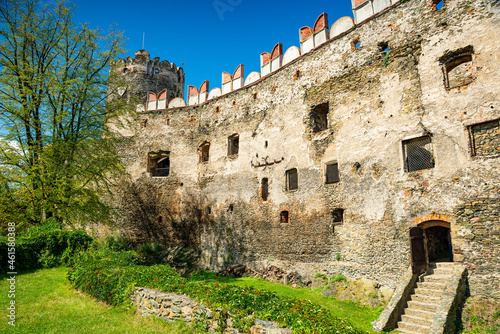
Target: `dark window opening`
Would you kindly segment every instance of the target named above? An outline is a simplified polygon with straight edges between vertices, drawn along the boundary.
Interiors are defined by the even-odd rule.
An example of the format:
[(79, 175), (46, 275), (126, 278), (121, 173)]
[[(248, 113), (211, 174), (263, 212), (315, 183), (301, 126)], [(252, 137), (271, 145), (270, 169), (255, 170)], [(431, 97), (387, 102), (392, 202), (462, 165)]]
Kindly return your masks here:
[(210, 215), (212, 213), (211, 208), (212, 207), (206, 207), (206, 215)]
[(467, 47), (447, 53), (439, 59), (442, 67), (445, 87), (447, 90), (453, 88), (467, 85), (473, 82), (476, 78), (476, 69), (473, 60), (474, 51), (472, 46), (467, 46)]
[(336, 163), (326, 164), (325, 179), (325, 183), (328, 184), (336, 183), (340, 181), (339, 174), (338, 164)]
[(378, 50), (381, 52), (387, 52), (389, 51), (389, 47), (387, 42), (379, 42), (378, 45)]
[(233, 213), (234, 209), (234, 205), (232, 204), (231, 203), (228, 207), (228, 210), (226, 210), (230, 213)]
[(252, 94), (253, 98), (253, 100), (257, 100), (258, 96), (258, 93), (256, 92)]
[(286, 171), (286, 185), (287, 190), (297, 190), (298, 188), (298, 174), (297, 169), (291, 169)]
[(433, 0), (431, 3), (432, 11), (438, 10), (442, 9), (445, 3), (445, 1), (441, 0)]
[(233, 136), (228, 137), (228, 156), (237, 155), (239, 151), (239, 135), (237, 134), (231, 135)]
[(265, 148), (268, 148), (268, 141), (265, 141), (265, 146), (264, 144)]
[(163, 221), (163, 218), (160, 214), (158, 217), (158, 222), (160, 225)]
[(500, 118), (495, 120), (472, 125), (468, 127), (470, 142), (471, 155), (474, 157), (479, 156), (495, 156), (500, 154)]
[(220, 106), (216, 106), (215, 109), (215, 113), (219, 113), (220, 111)]
[(169, 153), (150, 153), (149, 156), (149, 169), (151, 176), (160, 177), (165, 177), (169, 175), (170, 167)]
[(269, 191), (269, 187), (268, 178), (263, 178), (261, 182), (261, 198), (263, 201), (267, 201), (268, 199)]
[(166, 120), (166, 125), (169, 126), (170, 124), (170, 119), (171, 121), (170, 117), (167, 117)]
[(301, 77), (301, 73), (300, 69), (297, 69), (295, 72), (294, 76), (294, 80), (296, 80)]
[(122, 73), (125, 74), (128, 72), (128, 68), (123, 68)]
[(141, 122), (141, 126), (144, 127), (144, 128), (148, 126), (148, 119), (143, 119)]
[(236, 106), (236, 100), (233, 100), (232, 105), (233, 107)]
[(431, 138), (429, 135), (409, 140), (403, 141), (403, 147), (405, 163), (405, 172), (411, 172), (420, 170), (429, 169), (434, 167), (434, 160), (432, 152), (431, 142)]
[(326, 130), (328, 126), (328, 118), (329, 106), (328, 102), (317, 105), (317, 106), (314, 107), (310, 115), (310, 119), (312, 130), (313, 133), (317, 133)]
[(280, 212), (280, 223), (283, 224), (289, 224), (289, 212), (285, 210)]
[(206, 143), (201, 144), (199, 148), (199, 162), (208, 162), (209, 160), (209, 155), (210, 143), (208, 142), (204, 142)]
[(342, 209), (336, 209), (331, 213), (332, 215), (332, 226), (339, 225), (343, 224), (344, 218), (344, 210)]

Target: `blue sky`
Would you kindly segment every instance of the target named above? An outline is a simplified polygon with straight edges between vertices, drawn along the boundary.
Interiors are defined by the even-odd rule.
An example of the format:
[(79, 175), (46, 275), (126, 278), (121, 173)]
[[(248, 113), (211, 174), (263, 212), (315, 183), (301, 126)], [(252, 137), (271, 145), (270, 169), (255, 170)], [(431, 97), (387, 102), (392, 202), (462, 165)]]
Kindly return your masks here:
[(232, 73), (240, 63), (245, 65), (245, 77), (252, 71), (260, 71), (259, 56), (263, 51), (271, 52), (274, 45), (278, 42), (282, 42), (284, 51), (293, 45), (300, 47), (298, 29), (304, 26), (313, 26), (316, 19), (322, 12), (327, 12), (329, 20), (329, 28), (341, 16), (352, 16), (351, 0), (331, 1), (296, 1), (232, 0), (157, 1), (153, 2), (130, 1), (74, 0), (76, 7), (75, 22), (86, 22), (93, 28), (98, 26), (105, 30), (114, 22), (127, 38), (126, 45), (127, 53), (123, 56), (133, 56), (136, 51), (142, 48), (143, 34), (145, 32), (145, 49), (149, 51), (152, 57), (160, 57), (183, 67), (186, 75), (186, 84), (199, 87), (205, 79), (210, 81), (210, 89), (221, 86), (221, 72)]

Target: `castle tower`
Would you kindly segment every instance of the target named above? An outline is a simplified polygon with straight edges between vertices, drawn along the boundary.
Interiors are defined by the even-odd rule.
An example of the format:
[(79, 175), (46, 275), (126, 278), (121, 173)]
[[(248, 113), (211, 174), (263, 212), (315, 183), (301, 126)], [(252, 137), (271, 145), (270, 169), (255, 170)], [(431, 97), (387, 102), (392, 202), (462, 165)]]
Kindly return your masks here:
[(148, 50), (140, 50), (135, 53), (134, 58), (120, 59), (112, 64), (109, 71), (114, 71), (115, 79), (110, 81), (108, 92), (114, 97), (124, 98), (128, 103), (133, 98), (133, 104), (146, 104), (147, 94), (150, 91), (156, 94), (165, 89), (168, 89), (167, 103), (177, 97), (184, 98), (184, 90), (185, 76), (182, 67), (177, 67), (174, 63), (170, 63), (166, 60), (160, 61), (159, 56), (151, 59)]

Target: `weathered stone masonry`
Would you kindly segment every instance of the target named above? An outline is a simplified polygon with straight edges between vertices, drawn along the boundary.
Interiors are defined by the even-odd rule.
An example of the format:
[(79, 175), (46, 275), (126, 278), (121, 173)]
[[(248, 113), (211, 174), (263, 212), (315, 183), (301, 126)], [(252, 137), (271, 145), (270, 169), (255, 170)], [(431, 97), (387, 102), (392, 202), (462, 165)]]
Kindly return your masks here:
[[(145, 222), (154, 227), (148, 235), (142, 227), (132, 232), (144, 238), (156, 237), (169, 245), (185, 244), (186, 237), (200, 248), (203, 266), (215, 270), (232, 263), (242, 263), (258, 268), (271, 261), (277, 266), (309, 275), (319, 271), (373, 279), (393, 288), (410, 263), (409, 228), (421, 225), (431, 235), (433, 226), (450, 229), (454, 261), (461, 261), (469, 268), (471, 292), (500, 298), (500, 165), (499, 88), (500, 66), (499, 19), (494, 2), (475, 0), (448, 0), (442, 9), (436, 10), (427, 2), (413, 0), (395, 3), (337, 36), (273, 70), (270, 74), (249, 82), (223, 95), (209, 97), (208, 86), (196, 92), (208, 92), (200, 104), (176, 102), (169, 108), (141, 108), (135, 120), (136, 128), (122, 151), (128, 174), (118, 192), (123, 197), (117, 202), (124, 212), (119, 222), (129, 230)], [(168, 177), (154, 177), (150, 171), (166, 156), (169, 160)], [(327, 165), (338, 166), (338, 182), (326, 182)], [(408, 172), (408, 163), (425, 165), (427, 169)], [(427, 144), (408, 148), (415, 138), (425, 138)], [(156, 94), (169, 86), (143, 88)], [(294, 169), (297, 174), (297, 190), (289, 186), (294, 182)], [(263, 198), (263, 182), (267, 185), (267, 198)], [(230, 146), (237, 144), (237, 154), (232, 154)]]

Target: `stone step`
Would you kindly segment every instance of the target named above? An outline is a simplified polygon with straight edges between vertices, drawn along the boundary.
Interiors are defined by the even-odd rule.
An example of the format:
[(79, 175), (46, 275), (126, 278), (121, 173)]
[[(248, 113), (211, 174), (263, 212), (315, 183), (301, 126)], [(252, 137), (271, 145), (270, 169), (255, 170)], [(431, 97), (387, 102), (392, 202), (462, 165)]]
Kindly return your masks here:
[(444, 284), (448, 281), (449, 277), (444, 276), (432, 275), (427, 275), (423, 274), (425, 275), (420, 276), (419, 281), (422, 282), (429, 282), (440, 283)]
[(445, 287), (445, 283), (431, 282), (425, 281), (427, 282), (417, 282), (417, 288), (429, 289), (443, 291), (444, 287)]
[(410, 300), (413, 301), (428, 304), (438, 304), (440, 300), (440, 297), (431, 296), (423, 295), (419, 295), (415, 294), (410, 296)]
[(409, 308), (427, 311), (430, 312), (435, 312), (437, 308), (438, 304), (432, 304), (424, 303), (413, 301), (408, 301), (407, 303)]
[(430, 264), (429, 262), (429, 267), (432, 268), (453, 268), (455, 267), (455, 263), (453, 262), (431, 262)]
[(441, 276), (445, 276), (450, 277), (453, 273), (453, 269), (451, 268), (428, 268), (426, 274), (428, 275), (435, 274)]
[(409, 333), (422, 334), (428, 334), (430, 330), (430, 326), (423, 326), (411, 323), (403, 322), (405, 321), (399, 321), (397, 325), (397, 329), (401, 331)]
[(435, 316), (435, 312), (430, 312), (426, 310), (415, 309), (411, 308), (408, 308), (404, 310), (404, 314), (407, 315), (417, 317), (421, 317), (419, 318), (432, 320)]
[(432, 320), (434, 319), (426, 319), (405, 314), (401, 316), (402, 322), (419, 325), (422, 326), (430, 327), (432, 324)]
[(437, 290), (419, 287), (420, 288), (416, 288), (414, 292), (415, 295), (419, 295), (430, 296), (439, 297), (442, 295), (443, 291), (444, 290)]

